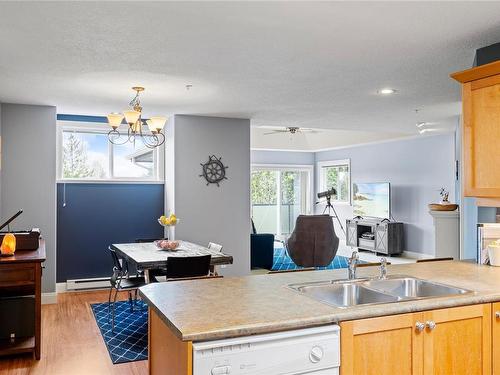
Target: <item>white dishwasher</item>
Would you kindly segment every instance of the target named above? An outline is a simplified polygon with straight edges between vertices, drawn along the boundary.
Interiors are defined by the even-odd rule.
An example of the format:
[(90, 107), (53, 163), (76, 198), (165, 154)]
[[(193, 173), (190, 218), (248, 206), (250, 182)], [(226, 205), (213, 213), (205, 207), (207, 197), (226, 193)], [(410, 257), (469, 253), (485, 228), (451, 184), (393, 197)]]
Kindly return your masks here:
[(336, 325), (327, 326), (237, 338), (193, 343), (193, 375), (300, 375), (304, 374), (325, 375), (338, 375), (340, 363), (340, 327)]

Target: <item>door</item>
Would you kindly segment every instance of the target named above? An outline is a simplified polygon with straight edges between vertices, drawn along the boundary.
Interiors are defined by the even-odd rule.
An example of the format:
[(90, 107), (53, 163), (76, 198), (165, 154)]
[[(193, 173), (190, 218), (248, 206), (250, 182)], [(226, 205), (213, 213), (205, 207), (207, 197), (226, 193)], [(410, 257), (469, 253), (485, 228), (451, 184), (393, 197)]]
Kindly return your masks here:
[(500, 374), (500, 303), (493, 303), (492, 306), (492, 362), (493, 374)]
[(424, 337), (424, 374), (447, 375), (470, 375), (491, 374), (491, 304), (483, 304), (428, 311), (423, 313), (426, 326)]
[(252, 217), (258, 233), (270, 233), (287, 238), (294, 228), (296, 219), (298, 215), (311, 213), (311, 184), (312, 169), (304, 167), (285, 166), (281, 167), (261, 166), (255, 165), (252, 167), (251, 180), (251, 201)]
[(373, 318), (341, 323), (341, 352), (340, 375), (378, 375), (382, 374), (417, 375), (423, 375), (423, 338), (424, 332), (423, 313), (412, 313), (392, 316)]

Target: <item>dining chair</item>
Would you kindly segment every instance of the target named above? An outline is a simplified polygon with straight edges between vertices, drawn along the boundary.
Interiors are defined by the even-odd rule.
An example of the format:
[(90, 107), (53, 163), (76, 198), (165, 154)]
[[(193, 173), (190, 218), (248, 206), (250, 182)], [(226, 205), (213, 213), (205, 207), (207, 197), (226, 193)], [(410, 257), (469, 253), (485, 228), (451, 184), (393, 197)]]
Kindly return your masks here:
[(223, 246), (219, 244), (211, 242), (209, 242), (207, 248), (215, 251), (222, 252)]
[[(122, 263), (118, 257), (115, 250), (108, 246), (113, 262), (113, 273), (110, 279), (110, 289), (108, 299), (108, 323), (111, 314), (112, 326), (112, 332), (114, 332), (115, 314), (115, 305), (118, 293), (121, 291), (128, 291), (128, 298), (130, 306), (130, 311), (133, 312), (134, 306), (137, 300), (137, 292), (138, 288), (146, 284), (143, 276), (136, 276), (130, 277), (128, 273), (128, 268), (127, 263)], [(113, 289), (115, 292), (114, 297), (112, 302), (112, 295)], [(132, 291), (134, 291), (134, 299), (132, 299)]]
[(204, 256), (184, 257), (180, 257), (172, 256), (167, 259), (166, 276), (168, 282), (171, 279), (189, 278), (198, 277), (208, 276), (210, 269), (211, 255), (202, 255)]

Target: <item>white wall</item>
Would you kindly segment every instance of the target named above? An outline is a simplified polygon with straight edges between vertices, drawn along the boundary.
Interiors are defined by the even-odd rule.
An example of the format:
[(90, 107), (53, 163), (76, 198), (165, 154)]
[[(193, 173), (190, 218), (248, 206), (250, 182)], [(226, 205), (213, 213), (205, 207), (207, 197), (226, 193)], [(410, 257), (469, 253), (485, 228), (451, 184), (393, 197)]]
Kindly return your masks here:
[(270, 164), (293, 165), (314, 165), (315, 161), (315, 154), (311, 152), (278, 151), (258, 150), (251, 150), (251, 164)]
[(1, 217), (6, 218), (22, 208), (24, 212), (12, 225), (12, 230), (30, 229), (38, 226), (46, 243), (47, 259), (45, 263), (46, 267), (43, 272), (42, 287), (43, 292), (55, 292), (56, 237), (56, 107), (44, 106), (9, 104), (2, 104), (1, 119), (2, 128), (1, 147), (2, 153)]
[[(439, 188), (444, 187), (450, 191), (450, 202), (455, 200), (455, 156), (454, 133), (396, 141), (390, 141), (377, 144), (320, 152), (316, 153), (316, 162), (343, 159), (351, 159), (351, 182), (390, 182), (392, 191), (391, 210), (395, 219), (405, 223), (406, 250), (430, 255), (434, 254), (434, 230), (432, 218), (428, 212), (427, 204), (439, 201)], [(344, 226), (345, 219), (353, 217), (352, 206), (339, 204), (336, 208)], [(322, 211), (322, 206), (317, 208)]]
[[(175, 234), (176, 238), (188, 240), (205, 245), (210, 241), (222, 244), (224, 251), (233, 256), (234, 264), (222, 270), (223, 275), (244, 275), (250, 272), (250, 234), (251, 230), (250, 215), (250, 120), (182, 115), (175, 115), (169, 124), (166, 157), (166, 190), (167, 210), (173, 209), (180, 219)], [(207, 187), (205, 179), (199, 176), (202, 170), (200, 164), (208, 160), (209, 155), (221, 156), (224, 164), (229, 166), (227, 173), (228, 180), (223, 181), (218, 188), (215, 184)], [(175, 141), (175, 150), (171, 147)]]

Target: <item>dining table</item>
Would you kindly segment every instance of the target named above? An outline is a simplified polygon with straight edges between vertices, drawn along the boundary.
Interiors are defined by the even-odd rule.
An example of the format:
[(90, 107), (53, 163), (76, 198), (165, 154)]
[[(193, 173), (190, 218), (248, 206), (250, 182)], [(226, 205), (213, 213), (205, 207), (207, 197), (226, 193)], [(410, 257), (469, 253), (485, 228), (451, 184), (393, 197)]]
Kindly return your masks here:
[(158, 247), (155, 242), (131, 243), (112, 244), (111, 247), (121, 259), (122, 258), (127, 262), (136, 266), (138, 270), (144, 271), (145, 283), (151, 283), (150, 270), (155, 269), (167, 268), (167, 261), (169, 257), (191, 257), (207, 255), (211, 255), (210, 271), (213, 273), (216, 266), (223, 265), (228, 265), (233, 263), (233, 257), (217, 250), (210, 249), (207, 247), (186, 241), (179, 240), (179, 246), (174, 250), (164, 250)]

